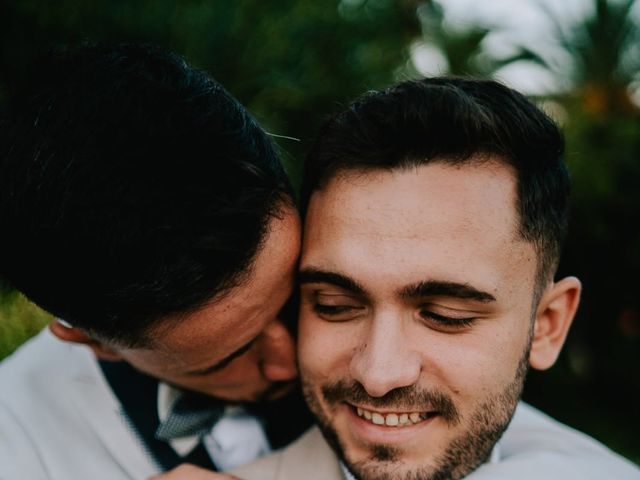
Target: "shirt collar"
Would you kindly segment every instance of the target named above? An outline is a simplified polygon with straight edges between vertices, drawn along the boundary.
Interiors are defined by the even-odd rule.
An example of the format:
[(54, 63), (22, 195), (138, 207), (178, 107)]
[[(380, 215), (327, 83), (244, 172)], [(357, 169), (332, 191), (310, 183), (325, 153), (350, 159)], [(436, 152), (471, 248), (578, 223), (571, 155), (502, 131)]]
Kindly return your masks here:
[[(157, 407), (158, 417), (161, 422), (165, 420), (169, 414), (173, 405), (180, 395), (180, 390), (177, 389), (163, 382), (158, 382)], [(199, 436), (193, 436), (170, 439), (169, 443), (171, 446), (179, 455), (184, 456), (193, 450), (199, 444)]]
[[(215, 464), (222, 470), (229, 470), (248, 463), (263, 455), (270, 452), (271, 448), (262, 424), (255, 416), (246, 412), (241, 406), (227, 405), (224, 414), (209, 433), (202, 438), (205, 448)], [(181, 390), (159, 381), (158, 386), (157, 405), (158, 417), (161, 422), (167, 418), (175, 402), (181, 395)], [(169, 441), (170, 446), (181, 456), (186, 456), (199, 444), (200, 438), (196, 435), (186, 437), (174, 438)]]

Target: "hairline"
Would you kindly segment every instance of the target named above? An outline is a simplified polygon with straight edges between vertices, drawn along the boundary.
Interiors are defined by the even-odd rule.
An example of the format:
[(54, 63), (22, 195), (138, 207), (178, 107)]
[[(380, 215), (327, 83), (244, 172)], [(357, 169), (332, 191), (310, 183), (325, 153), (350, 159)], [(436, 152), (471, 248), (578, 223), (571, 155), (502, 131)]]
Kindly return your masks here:
[(526, 242), (533, 247), (536, 257), (536, 268), (534, 279), (532, 304), (535, 310), (546, 287), (553, 277), (559, 262), (559, 256), (555, 254), (552, 262), (548, 261), (545, 252), (545, 244), (544, 239), (536, 238), (531, 239), (527, 236), (524, 222), (525, 218), (521, 207), (522, 197), (522, 180), (519, 172), (512, 159), (505, 154), (483, 149), (465, 155), (453, 156), (440, 156), (428, 158), (420, 158), (413, 156), (405, 155), (403, 159), (391, 165), (373, 165), (364, 163), (351, 165), (335, 161), (329, 169), (324, 171), (322, 176), (308, 193), (307, 207), (314, 193), (325, 189), (331, 181), (351, 175), (357, 176), (379, 171), (386, 172), (402, 171), (417, 167), (433, 164), (442, 164), (461, 168), (467, 165), (480, 165), (493, 162), (508, 167), (515, 181), (516, 193), (514, 208), (516, 216), (515, 234), (514, 239)]

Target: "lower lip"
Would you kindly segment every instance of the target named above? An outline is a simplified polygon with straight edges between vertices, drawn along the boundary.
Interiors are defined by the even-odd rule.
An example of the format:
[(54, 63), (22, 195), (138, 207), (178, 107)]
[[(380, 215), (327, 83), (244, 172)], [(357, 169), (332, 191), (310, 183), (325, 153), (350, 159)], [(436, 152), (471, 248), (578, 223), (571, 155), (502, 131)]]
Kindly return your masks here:
[(351, 428), (356, 437), (368, 443), (373, 443), (391, 445), (397, 445), (406, 443), (432, 426), (432, 422), (438, 418), (438, 414), (432, 417), (415, 424), (403, 426), (395, 426), (377, 425), (363, 418), (358, 415), (355, 408), (345, 403), (344, 407), (347, 411), (347, 417)]

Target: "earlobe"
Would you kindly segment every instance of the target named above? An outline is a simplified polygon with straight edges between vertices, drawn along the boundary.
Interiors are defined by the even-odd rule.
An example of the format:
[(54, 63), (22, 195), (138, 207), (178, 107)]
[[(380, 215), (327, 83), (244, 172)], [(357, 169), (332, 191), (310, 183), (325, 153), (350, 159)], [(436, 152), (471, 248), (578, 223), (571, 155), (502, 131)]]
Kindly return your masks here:
[(58, 338), (63, 341), (86, 345), (90, 348), (99, 359), (113, 361), (122, 359), (119, 353), (97, 340), (96, 340), (80, 329), (76, 328), (64, 321), (56, 319), (49, 324), (49, 330)]
[(579, 304), (581, 289), (581, 282), (576, 277), (567, 277), (551, 285), (543, 294), (537, 309), (530, 355), (529, 359), (530, 365), (533, 369), (544, 370), (550, 368), (556, 361), (564, 343)]

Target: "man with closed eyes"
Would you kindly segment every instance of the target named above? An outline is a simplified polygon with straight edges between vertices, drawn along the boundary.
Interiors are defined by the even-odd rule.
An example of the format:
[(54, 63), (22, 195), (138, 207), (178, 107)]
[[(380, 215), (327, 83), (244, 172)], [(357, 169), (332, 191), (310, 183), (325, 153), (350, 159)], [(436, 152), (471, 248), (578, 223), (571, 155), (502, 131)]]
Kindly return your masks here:
[(234, 472), (247, 480), (341, 479), (375, 480), (520, 479), (559, 478), (563, 479), (640, 478), (639, 469), (589, 437), (562, 425), (519, 401), (528, 368), (546, 369), (554, 365), (579, 304), (581, 285), (575, 277), (554, 278), (567, 222), (568, 173), (562, 159), (563, 138), (552, 121), (520, 94), (493, 81), (451, 78), (436, 78), (408, 82), (362, 96), (325, 125), (306, 163), (302, 197), (305, 221), (299, 276), (300, 300), (298, 359), (304, 395), (319, 425), (287, 449)]

